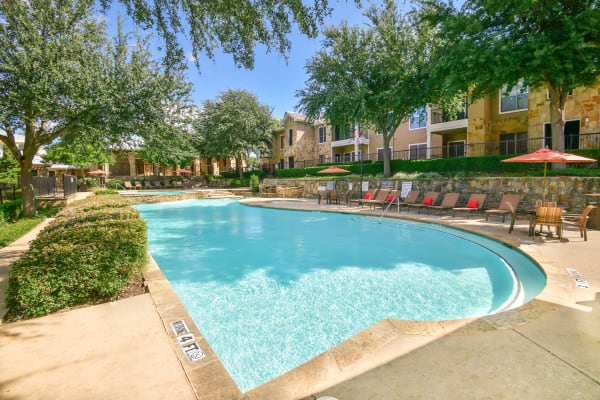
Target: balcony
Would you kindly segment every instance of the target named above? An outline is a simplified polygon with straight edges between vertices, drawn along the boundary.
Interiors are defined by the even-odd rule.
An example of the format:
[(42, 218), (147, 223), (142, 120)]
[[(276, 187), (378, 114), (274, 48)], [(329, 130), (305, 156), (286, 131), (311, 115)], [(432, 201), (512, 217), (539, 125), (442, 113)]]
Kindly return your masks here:
[(449, 115), (440, 110), (431, 110), (431, 125), (429, 128), (429, 132), (436, 132), (453, 130), (458, 129), (466, 129), (468, 126), (468, 115), (465, 107), (465, 109), (459, 112), (454, 116)]
[[(350, 145), (354, 145), (355, 139), (353, 136), (349, 136), (351, 137), (337, 139), (339, 140), (332, 141), (331, 146), (333, 148), (338, 147), (342, 147)], [(359, 137), (359, 143), (363, 145), (368, 145), (369, 143), (369, 138), (368, 134), (363, 134), (363, 135)]]

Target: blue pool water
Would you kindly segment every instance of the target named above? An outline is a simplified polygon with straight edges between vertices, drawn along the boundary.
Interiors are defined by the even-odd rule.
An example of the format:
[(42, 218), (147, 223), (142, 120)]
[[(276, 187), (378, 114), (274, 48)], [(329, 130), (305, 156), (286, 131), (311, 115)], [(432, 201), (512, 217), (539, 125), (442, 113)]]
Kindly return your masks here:
[[(475, 235), (440, 226), (331, 213), (276, 210), (245, 206), (232, 199), (200, 199), (166, 203), (136, 205), (147, 223), (150, 251), (188, 311), (240, 388), (246, 391), (299, 365), (385, 318), (420, 320), (452, 319), (481, 316), (529, 301), (545, 286), (545, 277), (529, 258), (497, 242)], [(515, 275), (524, 283), (515, 285)]]

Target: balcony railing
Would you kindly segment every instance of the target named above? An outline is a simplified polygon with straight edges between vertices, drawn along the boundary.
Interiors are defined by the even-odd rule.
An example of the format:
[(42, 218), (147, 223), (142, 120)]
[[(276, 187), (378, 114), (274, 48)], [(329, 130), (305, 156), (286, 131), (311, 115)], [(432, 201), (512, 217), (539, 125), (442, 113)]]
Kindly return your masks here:
[[(473, 157), (491, 155), (513, 155), (531, 152), (546, 146), (551, 147), (550, 139), (540, 138), (534, 138), (525, 140), (520, 139), (475, 143), (454, 142), (447, 145), (427, 148), (422, 147), (392, 152), (392, 159), (412, 160), (421, 159), (432, 158)], [(600, 133), (569, 135), (565, 136), (565, 151), (583, 149), (600, 149)], [(300, 160), (294, 160), (294, 168), (311, 167), (337, 161), (329, 156), (322, 159)], [(286, 164), (277, 163), (263, 166), (266, 172), (281, 168), (286, 169), (290, 167)], [(380, 161), (378, 153), (363, 154), (363, 161), (369, 162)], [(356, 160), (342, 160), (339, 162), (359, 162)]]
[(444, 123), (454, 121), (466, 119), (468, 116), (466, 109), (457, 113), (456, 115), (452, 116), (448, 114), (441, 111), (431, 111), (431, 123), (434, 124)]

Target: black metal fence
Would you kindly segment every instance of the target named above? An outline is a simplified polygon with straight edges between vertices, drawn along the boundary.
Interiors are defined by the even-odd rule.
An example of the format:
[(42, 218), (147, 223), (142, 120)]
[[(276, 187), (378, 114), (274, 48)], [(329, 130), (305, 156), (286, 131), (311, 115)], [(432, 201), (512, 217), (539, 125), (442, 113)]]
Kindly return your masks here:
[[(550, 138), (538, 138), (526, 139), (517, 138), (492, 142), (469, 143), (461, 142), (453, 142), (443, 146), (433, 147), (416, 146), (407, 150), (392, 151), (391, 159), (413, 160), (435, 158), (472, 157), (491, 155), (514, 155), (532, 152), (543, 147), (552, 147)], [(357, 159), (353, 159), (353, 154), (348, 157), (333, 158), (325, 157), (320, 159), (294, 160), (292, 167), (288, 162), (263, 165), (263, 170), (268, 173), (278, 169), (299, 168), (313, 167), (318, 165), (336, 162), (347, 162), (360, 161)], [(565, 135), (565, 151), (584, 149), (600, 149), (600, 133)], [(372, 162), (382, 160), (382, 153), (363, 154), (363, 161)]]
[(77, 176), (69, 175), (60, 175), (58, 176), (43, 177), (37, 176), (32, 177), (32, 181), (35, 197), (53, 197), (66, 198), (71, 196), (77, 192)]

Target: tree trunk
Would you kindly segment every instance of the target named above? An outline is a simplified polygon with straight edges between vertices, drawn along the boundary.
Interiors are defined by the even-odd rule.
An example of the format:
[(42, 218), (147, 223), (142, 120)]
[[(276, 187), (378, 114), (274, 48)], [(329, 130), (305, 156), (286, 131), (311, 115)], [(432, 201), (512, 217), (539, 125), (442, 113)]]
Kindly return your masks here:
[[(565, 137), (564, 133), (565, 121), (565, 108), (566, 92), (564, 96), (559, 89), (553, 87), (549, 87), (550, 99), (550, 114), (552, 134), (552, 149), (564, 152), (565, 150)], [(567, 166), (563, 163), (552, 163), (552, 169), (563, 169)]]
[(32, 181), (32, 175), (31, 168), (26, 168), (22, 166), (21, 171), (21, 184), (24, 216), (29, 217), (34, 216), (36, 212), (34, 191)]
[(35, 201), (35, 195), (32, 180), (32, 169), (33, 159), (39, 148), (33, 144), (32, 136), (33, 136), (34, 129), (33, 125), (28, 125), (26, 128), (26, 134), (22, 157), (20, 157), (21, 175), (21, 184), (24, 215), (26, 217), (34, 216), (36, 212)]
[(387, 132), (385, 132), (383, 136), (383, 168), (383, 173), (384, 177), (390, 177), (391, 175), (391, 156), (389, 150), (389, 145), (390, 141), (393, 136), (394, 135)]
[(235, 157), (236, 159), (236, 166), (240, 179), (244, 178), (243, 177), (242, 159), (243, 158), (239, 155)]

